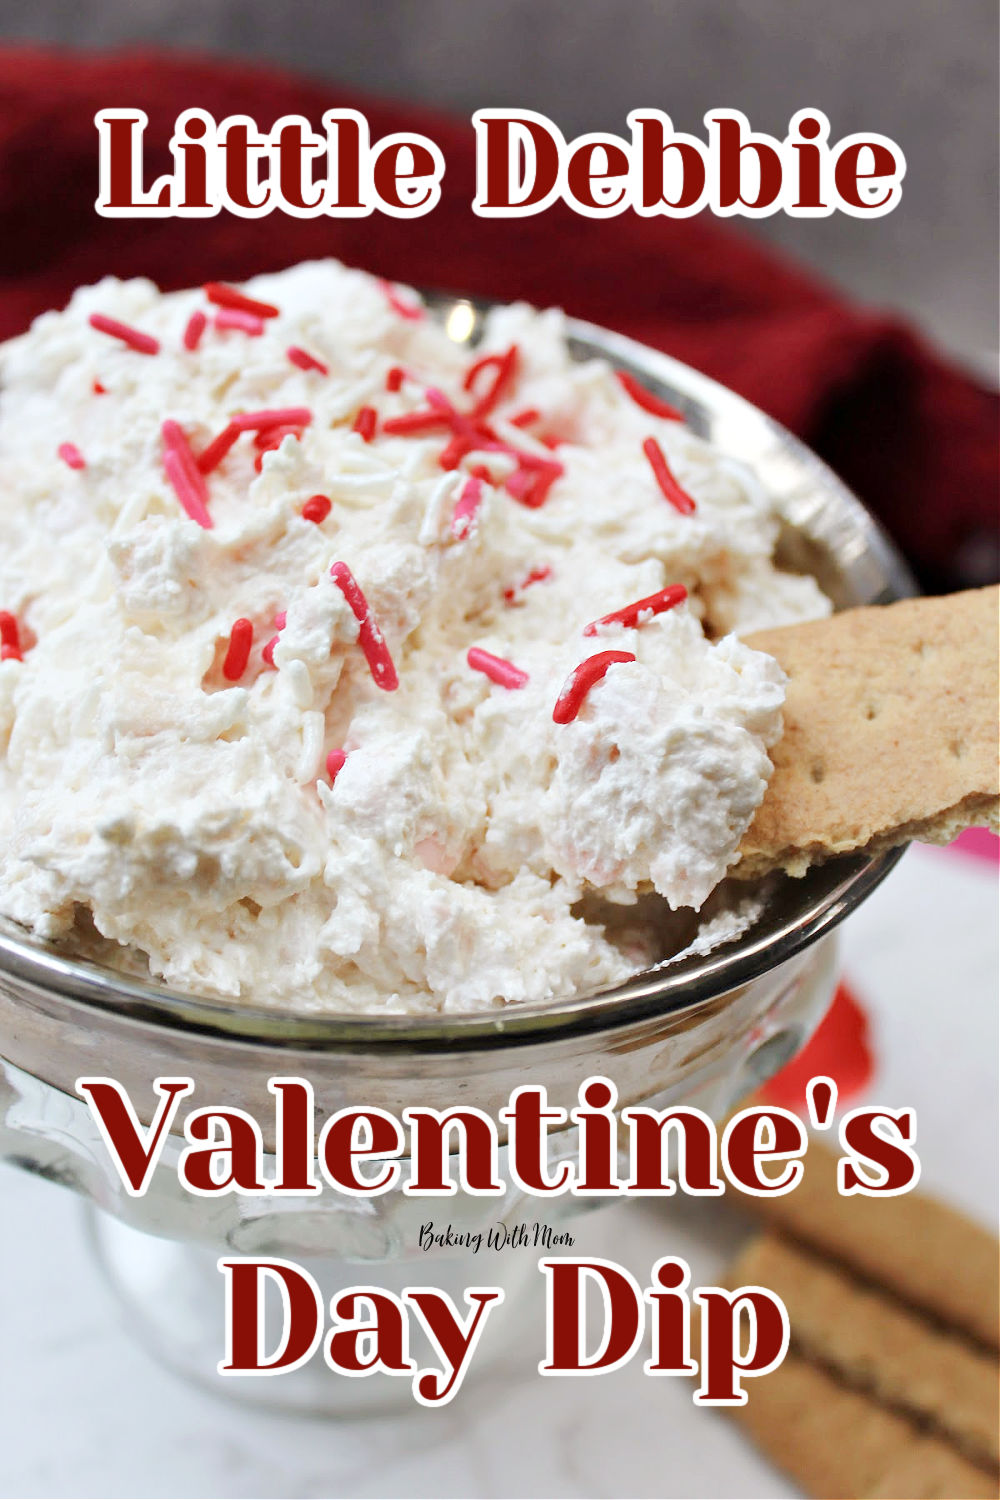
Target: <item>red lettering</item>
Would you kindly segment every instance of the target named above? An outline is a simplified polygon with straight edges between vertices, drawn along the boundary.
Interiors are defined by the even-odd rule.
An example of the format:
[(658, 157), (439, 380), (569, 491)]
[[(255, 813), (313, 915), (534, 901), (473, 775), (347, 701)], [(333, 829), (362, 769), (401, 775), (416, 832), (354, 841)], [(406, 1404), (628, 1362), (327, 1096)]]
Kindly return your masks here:
[(145, 1141), (137, 1114), (126, 1091), (116, 1080), (105, 1078), (81, 1078), (76, 1081), (76, 1091), (86, 1096), (99, 1129), (125, 1187), (131, 1196), (141, 1196), (147, 1189), (151, 1175), (160, 1156), (181, 1099), (193, 1092), (194, 1085), (190, 1079), (156, 1079), (153, 1086), (160, 1099)]
[(183, 1153), (177, 1168), (180, 1183), (201, 1196), (233, 1190), (262, 1193), (266, 1188), (262, 1179), (263, 1143), (256, 1121), (239, 1109), (206, 1109), (193, 1112), (185, 1122), (185, 1134), (192, 1143), (204, 1142), (203, 1146), (191, 1145)]
[[(840, 1125), (840, 1146), (850, 1154), (838, 1163), (838, 1191), (844, 1196), (897, 1196), (914, 1188), (919, 1180), (920, 1163), (910, 1144), (916, 1139), (916, 1116), (912, 1109), (903, 1109), (897, 1112), (874, 1108), (860, 1108), (845, 1115)], [(878, 1120), (885, 1121), (898, 1138), (892, 1141), (876, 1131), (875, 1126)], [(875, 1169), (875, 1180), (866, 1172), (860, 1171), (861, 1166)]]
[(501, 1196), (506, 1189), (498, 1177), (498, 1142), (496, 1126), (486, 1114), (472, 1107), (456, 1108), (442, 1113), (430, 1108), (414, 1107), (403, 1110), (403, 1119), (411, 1126), (411, 1175), (403, 1190), (411, 1195), (453, 1194), (459, 1191), (449, 1172), (447, 1141), (452, 1132), (458, 1137), (458, 1169), (463, 1190), (476, 1195)]
[[(614, 138), (588, 138), (575, 146), (568, 159), (566, 172), (568, 192), (571, 200), (584, 209), (603, 214), (610, 214), (617, 207), (623, 205), (627, 195), (626, 185), (619, 186), (617, 192), (603, 192), (599, 197), (594, 190), (594, 183), (621, 184), (629, 173), (629, 155)], [(603, 158), (603, 168), (599, 168), (596, 164), (599, 152)]]
[[(855, 142), (840, 146), (835, 159), (834, 178), (837, 191), (841, 199), (855, 208), (870, 211), (883, 207), (891, 200), (899, 165), (894, 151), (886, 144), (877, 141)], [(858, 188), (861, 181), (880, 181), (889, 179), (889, 186), (881, 197), (862, 196)], [(871, 152), (871, 170), (861, 170), (861, 157), (864, 152)]]
[[(382, 205), (414, 215), (421, 208), (426, 210), (433, 206), (432, 199), (436, 200), (434, 189), (438, 176), (438, 165), (429, 149), (415, 140), (403, 138), (389, 140), (380, 144), (375, 153), (372, 167), (374, 187)], [(400, 189), (403, 183), (409, 184), (404, 194)]]
[(667, 1151), (671, 1130), (675, 1132), (678, 1145), (678, 1176), (683, 1192), (695, 1196), (717, 1196), (724, 1193), (724, 1183), (716, 1176), (717, 1134), (714, 1122), (700, 1110), (680, 1106), (659, 1111), (640, 1106), (622, 1110), (622, 1120), (628, 1124), (631, 1138), (631, 1175), (626, 1185), (627, 1189), (639, 1193), (673, 1195), (676, 1189), (668, 1169)]
[[(628, 117), (634, 132), (638, 132), (641, 189), (640, 210), (646, 213), (657, 209), (670, 211), (691, 210), (702, 201), (706, 185), (706, 166), (704, 149), (700, 143), (688, 138), (666, 139), (672, 127), (669, 118), (657, 111), (646, 114), (634, 112)], [(673, 199), (669, 198), (666, 193), (669, 168), (667, 152), (676, 152), (680, 173), (679, 191)]]
[[(720, 115), (712, 117), (709, 123), (717, 132), (719, 203), (721, 208), (734, 208), (738, 203), (751, 210), (758, 210), (768, 207), (777, 201), (782, 185), (782, 163), (778, 150), (760, 137), (750, 135), (745, 140), (743, 135), (745, 120)], [(757, 161), (759, 178), (756, 196), (752, 200), (743, 196), (744, 155), (752, 151)]]
[[(732, 1292), (717, 1288), (702, 1288), (695, 1292), (695, 1301), (702, 1306), (701, 1382), (693, 1398), (695, 1404), (719, 1406), (746, 1404), (747, 1396), (741, 1387), (741, 1376), (761, 1376), (778, 1366), (787, 1352), (789, 1337), (788, 1316), (783, 1304), (774, 1294), (762, 1288), (741, 1288)], [(747, 1352), (741, 1356), (741, 1322), (744, 1317), (748, 1323)]]
[[(540, 1261), (539, 1266), (546, 1278), (547, 1316), (547, 1357), (538, 1367), (542, 1375), (593, 1374), (618, 1368), (629, 1360), (642, 1337), (644, 1317), (642, 1296), (634, 1279), (624, 1268), (604, 1259), (575, 1259), (566, 1257)], [(589, 1332), (586, 1308), (586, 1284), (588, 1280), (595, 1284), (603, 1300), (603, 1325), (596, 1349), (588, 1353)]]
[(559, 1108), (548, 1108), (546, 1091), (541, 1087), (525, 1086), (511, 1094), (509, 1107), (499, 1111), (498, 1119), (508, 1124), (508, 1168), (512, 1181), (531, 1194), (541, 1196), (564, 1191), (573, 1171), (568, 1161), (561, 1163), (553, 1177), (548, 1168), (548, 1125), (563, 1123), (568, 1119), (567, 1111)]
[(366, 1158), (395, 1158), (401, 1155), (405, 1144), (403, 1132), (393, 1116), (375, 1107), (366, 1109), (345, 1109), (338, 1112), (327, 1121), (320, 1135), (318, 1152), (321, 1170), (331, 1185), (348, 1194), (360, 1196), (375, 1196), (383, 1194), (395, 1185), (400, 1175), (400, 1168), (397, 1162), (389, 1162), (378, 1176), (371, 1179), (359, 1174), (354, 1161)]
[[(311, 200), (305, 197), (306, 185), (313, 186), (312, 159), (322, 147), (317, 148), (305, 120), (293, 120), (283, 126), (278, 135), (278, 162), (280, 191), (286, 204), (301, 210), (316, 209), (323, 200), (323, 188)], [(307, 131), (310, 137), (309, 143), (304, 139)]]
[[(777, 1107), (751, 1108), (739, 1112), (726, 1126), (722, 1142), (723, 1170), (733, 1185), (754, 1196), (788, 1193), (797, 1185), (804, 1171), (801, 1159), (808, 1147), (805, 1128), (795, 1115)], [(760, 1164), (765, 1161), (785, 1161), (790, 1163), (785, 1171), (775, 1176), (762, 1173)]]
[(484, 216), (519, 216), (538, 213), (556, 198), (564, 139), (550, 121), (532, 111), (510, 113), (494, 110), (479, 110), (473, 116), (478, 152), (477, 195), (473, 211)]
[[(312, 1277), (301, 1268), (281, 1259), (259, 1260), (241, 1258), (219, 1261), (218, 1265), (226, 1280), (225, 1314), (226, 1324), (226, 1358), (217, 1366), (220, 1374), (274, 1374), (298, 1368), (311, 1357), (321, 1339), (324, 1310), (322, 1294)], [(266, 1350), (265, 1285), (269, 1279), (276, 1285), (281, 1298), (282, 1314), (281, 1330), (275, 1348), (269, 1355)]]
[[(324, 1352), (325, 1362), (336, 1371), (352, 1375), (365, 1375), (378, 1371), (389, 1373), (407, 1373), (416, 1367), (408, 1356), (405, 1309), (392, 1294), (372, 1288), (352, 1288), (336, 1297), (331, 1310), (333, 1317), (347, 1325), (334, 1330), (328, 1338)], [(358, 1303), (366, 1303), (372, 1315), (363, 1321), (357, 1318)]]

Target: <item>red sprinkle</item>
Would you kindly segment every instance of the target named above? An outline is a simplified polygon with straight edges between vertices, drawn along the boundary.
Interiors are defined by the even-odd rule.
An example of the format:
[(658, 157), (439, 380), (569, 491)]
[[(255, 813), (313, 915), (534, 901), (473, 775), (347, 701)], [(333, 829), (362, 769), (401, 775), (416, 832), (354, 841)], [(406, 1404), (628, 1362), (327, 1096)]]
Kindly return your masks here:
[(512, 602), (520, 592), (533, 584), (548, 579), (552, 574), (551, 565), (545, 564), (533, 568), (519, 584), (514, 587), (506, 588), (503, 593), (504, 600), (508, 603)]
[(156, 355), (160, 349), (160, 342), (153, 337), (117, 320), (98, 313), (92, 313), (89, 318), (90, 325), (95, 329), (118, 339), (137, 352), (149, 355)]
[(312, 420), (313, 413), (309, 408), (299, 407), (297, 408), (269, 409), (246, 413), (239, 413), (230, 419), (230, 426), (236, 428), (237, 432), (253, 431), (280, 426), (295, 428), (308, 426)]
[(240, 429), (230, 422), (216, 438), (212, 440), (199, 456), (196, 461), (198, 470), (203, 474), (207, 474), (213, 471), (221, 462), (240, 436)]
[(511, 416), (507, 419), (511, 425), (521, 428), (529, 426), (540, 419), (541, 414), (537, 409), (531, 408), (527, 408)]
[(242, 677), (248, 664), (254, 635), (253, 623), (248, 618), (241, 618), (236, 621), (231, 629), (227, 651), (222, 667), (222, 674), (229, 681), (236, 682)]
[(628, 372), (617, 370), (615, 374), (622, 387), (634, 402), (646, 412), (665, 419), (684, 422), (685, 418), (683, 413), (675, 407), (657, 397)]
[(495, 369), (494, 378), (482, 397), (477, 401), (469, 415), (472, 420), (480, 419), (493, 411), (514, 378), (519, 358), (519, 349), (513, 344), (505, 353), (486, 355), (474, 363), (466, 373), (462, 388), (472, 393), (478, 374), (487, 369)]
[(275, 648), (278, 643), (280, 637), (276, 633), (265, 645), (262, 650), (262, 658), (269, 667), (274, 667), (273, 654)]
[(301, 514), (303, 518), (318, 525), (322, 523), (330, 513), (332, 508), (331, 501), (325, 495), (318, 494), (313, 496), (302, 505)]
[(341, 748), (333, 748), (326, 757), (326, 766), (327, 774), (332, 785), (346, 762), (347, 752)]
[(482, 481), (477, 477), (470, 477), (464, 485), (454, 510), (451, 525), (452, 536), (458, 540), (465, 540), (472, 531), (482, 499)]
[(494, 482), (491, 472), (485, 464), (477, 464), (470, 467), (469, 473), (472, 477), (480, 479), (484, 482), (492, 485)]
[(286, 436), (291, 436), (300, 440), (302, 433), (302, 429), (296, 426), (288, 425), (279, 425), (258, 430), (255, 435), (253, 442), (254, 448), (259, 452), (269, 451), (280, 446)]
[(605, 651), (591, 656), (575, 668), (562, 688), (553, 711), (553, 719), (556, 723), (567, 724), (575, 719), (589, 690), (604, 677), (611, 665), (636, 661), (634, 654), (620, 651)]
[(611, 613), (587, 625), (582, 633), (586, 636), (594, 636), (600, 626), (618, 624), (633, 628), (641, 623), (640, 616), (644, 614), (656, 615), (673, 608), (686, 600), (688, 592), (685, 586), (677, 584), (669, 586), (658, 592)]
[(298, 346), (290, 346), (287, 350), (287, 357), (294, 365), (303, 370), (314, 370), (324, 375), (329, 375), (329, 368), (325, 363)]
[(237, 309), (223, 308), (213, 319), (215, 329), (223, 331), (232, 329), (241, 331), (252, 337), (263, 335), (264, 323), (260, 316)]
[(72, 469), (81, 470), (87, 466), (80, 451), (74, 444), (67, 442), (60, 445), (57, 450), (58, 457)]
[(473, 647), (467, 651), (467, 662), (472, 669), (480, 671), (492, 681), (508, 689), (521, 689), (529, 680), (528, 674), (506, 659), (498, 657), (484, 650)]
[(377, 414), (374, 408), (365, 406), (360, 409), (354, 422), (352, 430), (360, 435), (365, 443), (370, 443), (375, 436), (377, 423)]
[(14, 615), (7, 611), (0, 610), (0, 660), (23, 660), (19, 626)]
[(163, 422), (161, 429), (164, 446), (163, 462), (165, 471), (183, 508), (190, 517), (206, 530), (214, 525), (207, 509), (208, 490), (186, 437), (178, 423), (168, 420)]
[(400, 390), (405, 377), (405, 372), (401, 367), (395, 366), (390, 369), (387, 373), (385, 385), (386, 391), (390, 393), (398, 392)]
[(421, 320), (424, 314), (422, 307), (405, 302), (398, 294), (392, 284), (387, 279), (380, 279), (379, 284), (382, 291), (390, 308), (403, 318), (413, 321)]
[(204, 284), (203, 289), (208, 301), (224, 309), (237, 310), (265, 319), (278, 316), (279, 310), (276, 306), (252, 298), (230, 285), (212, 282)]
[(339, 587), (359, 624), (359, 643), (368, 663), (373, 678), (377, 686), (387, 691), (395, 690), (398, 686), (398, 678), (395, 667), (381, 631), (372, 616), (364, 595), (346, 564), (342, 562), (335, 562), (330, 569), (331, 576)]
[(680, 485), (670, 469), (660, 446), (653, 437), (644, 440), (642, 447), (652, 469), (658, 485), (665, 498), (682, 514), (689, 515), (696, 511), (695, 501)]
[(93, 393), (96, 395), (102, 395), (107, 393), (107, 389), (100, 381), (95, 379), (92, 386)]
[(197, 349), (207, 324), (207, 319), (205, 313), (199, 309), (192, 313), (185, 328), (182, 339), (183, 345), (187, 350), (192, 351)]
[(449, 417), (442, 412), (421, 410), (386, 418), (382, 424), (382, 431), (388, 435), (407, 435), (423, 432), (438, 427), (449, 425)]

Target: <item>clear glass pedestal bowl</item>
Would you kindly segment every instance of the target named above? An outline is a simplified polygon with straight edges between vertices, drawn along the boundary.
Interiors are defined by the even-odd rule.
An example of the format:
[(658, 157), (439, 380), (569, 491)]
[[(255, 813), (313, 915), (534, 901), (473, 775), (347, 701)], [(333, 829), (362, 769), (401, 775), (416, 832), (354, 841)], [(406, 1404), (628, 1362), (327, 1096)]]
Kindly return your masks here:
[[(884, 878), (900, 854), (844, 858), (816, 867), (800, 880), (772, 876), (760, 917), (737, 942), (641, 975), (614, 992), (469, 1016), (347, 1018), (287, 1015), (199, 1000), (63, 955), (0, 918), (0, 1156), (85, 1195), (96, 1250), (133, 1327), (169, 1364), (229, 1395), (338, 1416), (409, 1404), (409, 1382), (378, 1375), (362, 1381), (338, 1379), (317, 1359), (281, 1380), (224, 1379), (214, 1372), (223, 1354), (223, 1286), (216, 1262), (222, 1254), (280, 1256), (309, 1268), (327, 1298), (346, 1286), (370, 1283), (397, 1292), (414, 1281), (439, 1286), (457, 1299), (466, 1285), (503, 1285), (509, 1302), (535, 1273), (536, 1254), (524, 1251), (484, 1257), (419, 1249), (419, 1225), (435, 1217), (467, 1231), (541, 1218), (554, 1227), (581, 1207), (576, 1199), (526, 1200), (513, 1187), (501, 1198), (413, 1199), (397, 1190), (376, 1199), (348, 1198), (327, 1189), (313, 1198), (279, 1200), (230, 1194), (213, 1200), (188, 1195), (179, 1185), (174, 1165), (184, 1142), (173, 1135), (144, 1197), (126, 1195), (85, 1102), (73, 1091), (78, 1077), (110, 1075), (126, 1086), (145, 1124), (156, 1102), (151, 1083), (156, 1077), (191, 1077), (196, 1087), (189, 1105), (238, 1106), (267, 1126), (274, 1114), (270, 1077), (306, 1077), (314, 1087), (318, 1123), (344, 1105), (377, 1106), (398, 1115), (405, 1106), (473, 1104), (493, 1116), (521, 1084), (544, 1084), (552, 1103), (572, 1109), (580, 1083), (595, 1073), (611, 1077), (624, 1104), (694, 1104), (718, 1118), (798, 1051), (828, 1007), (835, 985), (835, 926)], [(906, 568), (864, 508), (811, 452), (755, 408), (685, 365), (602, 329), (570, 322), (573, 356), (608, 358), (683, 410), (691, 427), (752, 468), (781, 508), (788, 565), (814, 573), (837, 606), (887, 601), (914, 590)], [(432, 309), (456, 342), (475, 344), (483, 309), (465, 299), (434, 297)], [(481, 1370), (506, 1347), (494, 1339), (475, 1361)], [(556, 1150), (573, 1152), (573, 1131), (561, 1131)], [(505, 1315), (508, 1344), (518, 1323)]]

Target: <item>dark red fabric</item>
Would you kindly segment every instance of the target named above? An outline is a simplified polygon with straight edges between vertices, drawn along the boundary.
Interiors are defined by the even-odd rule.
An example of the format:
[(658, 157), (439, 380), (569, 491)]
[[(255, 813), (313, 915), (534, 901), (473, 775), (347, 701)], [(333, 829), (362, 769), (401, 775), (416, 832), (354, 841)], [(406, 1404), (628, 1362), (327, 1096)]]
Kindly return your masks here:
[[(696, 366), (745, 395), (794, 430), (835, 467), (882, 519), (931, 588), (988, 580), (990, 547), (997, 533), (996, 398), (938, 358), (896, 320), (851, 305), (811, 276), (706, 215), (690, 220), (584, 220), (561, 205), (522, 221), (479, 220), (473, 213), (474, 141), (471, 124), (410, 106), (360, 99), (336, 84), (311, 81), (241, 64), (163, 53), (83, 55), (13, 47), (0, 52), (0, 337), (19, 332), (39, 311), (63, 303), (74, 286), (106, 274), (150, 276), (166, 289), (210, 279), (237, 279), (309, 257), (333, 255), (393, 279), (498, 297), (562, 304), (569, 312), (623, 331)], [(318, 125), (323, 109), (349, 105), (365, 111), (375, 137), (409, 127), (438, 141), (447, 163), (442, 202), (423, 219), (295, 220), (278, 214), (250, 222), (224, 214), (210, 220), (103, 220), (95, 214), (98, 145), (92, 116), (102, 106), (140, 106), (150, 115), (148, 174), (171, 169), (167, 145), (176, 114), (195, 104), (216, 114), (248, 113), (267, 129), (284, 112), (301, 112)]]

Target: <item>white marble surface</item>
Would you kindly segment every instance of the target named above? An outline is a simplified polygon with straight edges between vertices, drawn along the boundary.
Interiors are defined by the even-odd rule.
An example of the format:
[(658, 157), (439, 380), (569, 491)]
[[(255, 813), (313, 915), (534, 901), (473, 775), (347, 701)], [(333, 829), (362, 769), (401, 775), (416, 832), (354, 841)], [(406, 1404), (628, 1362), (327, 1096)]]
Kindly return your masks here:
[[(470, 1384), (446, 1410), (345, 1425), (267, 1415), (207, 1396), (161, 1369), (130, 1338), (87, 1252), (77, 1201), (63, 1191), (6, 1167), (0, 1170), (4, 1233), (0, 1246), (0, 1331), (4, 1342), (0, 1402), (0, 1493), (6, 1497), (132, 1497), (228, 1497), (673, 1496), (779, 1500), (796, 1493), (716, 1413), (695, 1410), (686, 1383), (644, 1378), (638, 1360), (616, 1375), (590, 1380), (543, 1380), (533, 1373), (541, 1348), (524, 1347), (513, 1376), (477, 1389)], [(997, 884), (994, 866), (956, 853), (915, 849), (844, 930), (844, 968), (873, 1018), (880, 1068), (871, 1093), (881, 1102), (916, 1105), (925, 1184), (989, 1224), (997, 1222)], [(691, 1259), (696, 1278), (712, 1271), (746, 1231), (727, 1201), (671, 1206), (621, 1204), (579, 1222), (578, 1247), (628, 1263), (642, 1278), (658, 1255), (674, 1251)]]

